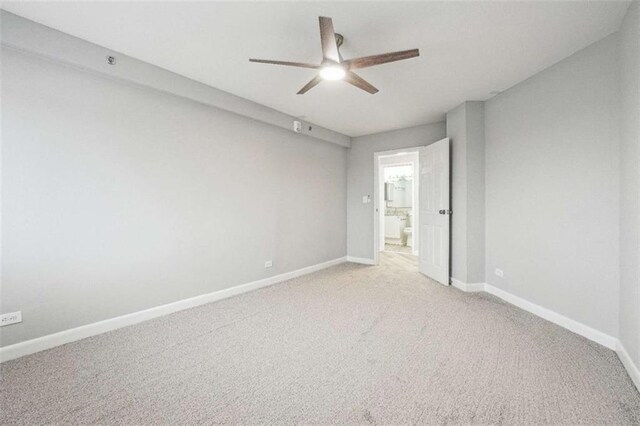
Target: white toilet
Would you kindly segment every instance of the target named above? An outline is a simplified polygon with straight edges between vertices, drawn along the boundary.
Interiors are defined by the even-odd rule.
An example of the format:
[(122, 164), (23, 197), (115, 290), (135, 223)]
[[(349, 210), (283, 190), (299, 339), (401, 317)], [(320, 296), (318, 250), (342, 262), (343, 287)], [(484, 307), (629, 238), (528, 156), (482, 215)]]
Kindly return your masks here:
[(405, 227), (403, 231), (402, 240), (403, 245), (409, 246), (412, 247), (412, 228), (410, 227)]

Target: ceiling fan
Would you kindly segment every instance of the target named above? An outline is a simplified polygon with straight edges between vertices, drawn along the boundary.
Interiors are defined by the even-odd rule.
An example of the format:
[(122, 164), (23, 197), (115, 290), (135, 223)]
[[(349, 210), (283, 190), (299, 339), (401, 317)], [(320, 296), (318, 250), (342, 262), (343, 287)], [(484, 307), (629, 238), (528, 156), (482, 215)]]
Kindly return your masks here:
[(296, 94), (304, 94), (323, 80), (343, 80), (371, 94), (376, 94), (379, 90), (352, 71), (377, 65), (411, 58), (419, 56), (419, 49), (413, 49), (344, 60), (339, 51), (344, 39), (342, 35), (334, 32), (332, 19), (328, 17), (319, 17), (319, 21), (323, 60), (320, 65), (304, 63), (257, 59), (248, 59), (253, 62), (316, 69), (320, 72), (301, 89)]

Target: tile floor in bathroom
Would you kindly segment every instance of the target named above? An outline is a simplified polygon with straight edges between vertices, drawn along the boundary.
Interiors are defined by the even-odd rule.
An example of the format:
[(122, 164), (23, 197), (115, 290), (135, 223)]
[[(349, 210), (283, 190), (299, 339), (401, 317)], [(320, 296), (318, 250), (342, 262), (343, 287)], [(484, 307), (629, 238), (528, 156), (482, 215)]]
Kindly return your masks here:
[(401, 245), (400, 239), (385, 238), (385, 251), (403, 253), (407, 253), (411, 254), (413, 249), (409, 246), (405, 246)]

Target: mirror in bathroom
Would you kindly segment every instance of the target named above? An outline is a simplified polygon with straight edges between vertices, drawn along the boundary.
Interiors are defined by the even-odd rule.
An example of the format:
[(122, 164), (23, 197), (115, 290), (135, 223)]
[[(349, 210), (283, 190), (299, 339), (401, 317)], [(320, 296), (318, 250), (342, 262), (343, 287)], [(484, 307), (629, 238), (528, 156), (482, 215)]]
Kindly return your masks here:
[(411, 208), (413, 204), (413, 181), (410, 177), (409, 179), (403, 178), (393, 183), (394, 189), (393, 187), (394, 198), (391, 200), (390, 207), (403, 208)]

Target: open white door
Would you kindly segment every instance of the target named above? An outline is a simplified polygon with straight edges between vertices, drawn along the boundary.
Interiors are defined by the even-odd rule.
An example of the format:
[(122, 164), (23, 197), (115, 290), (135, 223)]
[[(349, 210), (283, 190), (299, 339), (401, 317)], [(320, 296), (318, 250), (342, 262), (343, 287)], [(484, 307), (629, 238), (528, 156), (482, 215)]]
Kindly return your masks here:
[(446, 138), (428, 146), (420, 148), (419, 166), (420, 170), (419, 183), (419, 228), (420, 237), (419, 246), (419, 268), (420, 272), (445, 285), (449, 285), (450, 227), (450, 156), (449, 139)]

